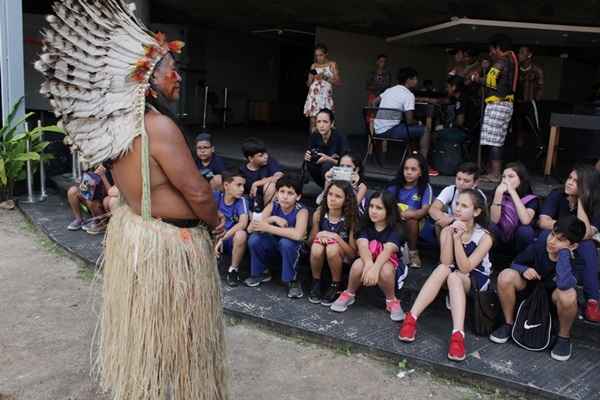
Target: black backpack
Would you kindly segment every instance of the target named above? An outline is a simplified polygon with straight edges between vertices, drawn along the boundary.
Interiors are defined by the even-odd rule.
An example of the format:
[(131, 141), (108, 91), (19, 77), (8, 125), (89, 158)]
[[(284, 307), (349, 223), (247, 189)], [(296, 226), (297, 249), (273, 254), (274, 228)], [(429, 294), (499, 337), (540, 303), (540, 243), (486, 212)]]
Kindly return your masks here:
[(455, 175), (459, 166), (463, 161), (463, 151), (462, 144), (451, 142), (439, 141), (436, 142), (432, 151), (432, 163), (436, 169), (440, 172), (441, 175), (448, 176)]
[(552, 320), (550, 300), (543, 282), (538, 282), (532, 293), (524, 300), (520, 304), (518, 308), (512, 331), (512, 337), (515, 343), (528, 350), (535, 351), (542, 351), (548, 348), (551, 342)]
[(478, 289), (476, 280), (471, 276), (471, 289), (468, 297), (466, 321), (468, 326), (472, 333), (478, 336), (487, 336), (495, 330), (498, 324), (498, 318), (500, 311), (500, 303), (497, 295), (491, 286), (486, 290), (482, 291)]

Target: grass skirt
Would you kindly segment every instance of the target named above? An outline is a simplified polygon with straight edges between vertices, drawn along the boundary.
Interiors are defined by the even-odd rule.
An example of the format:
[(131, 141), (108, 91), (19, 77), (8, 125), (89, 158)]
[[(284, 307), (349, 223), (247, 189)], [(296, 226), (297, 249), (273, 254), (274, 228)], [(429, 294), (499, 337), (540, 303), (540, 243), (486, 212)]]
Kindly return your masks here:
[(126, 206), (115, 209), (109, 224), (105, 241), (105, 253), (103, 263), (103, 306), (100, 324), (99, 347), (96, 367), (103, 389), (112, 391), (114, 400), (224, 400), (228, 398), (225, 362), (225, 353), (220, 283), (210, 235), (205, 228), (180, 229), (157, 220), (145, 221)]

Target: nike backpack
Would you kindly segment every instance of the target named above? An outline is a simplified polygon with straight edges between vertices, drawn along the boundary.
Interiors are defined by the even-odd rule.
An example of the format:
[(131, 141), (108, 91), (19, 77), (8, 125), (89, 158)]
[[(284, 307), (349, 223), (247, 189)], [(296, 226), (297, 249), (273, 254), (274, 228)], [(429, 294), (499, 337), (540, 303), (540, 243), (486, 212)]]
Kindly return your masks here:
[(512, 331), (512, 339), (520, 346), (528, 350), (535, 351), (542, 351), (548, 348), (551, 342), (552, 320), (550, 301), (543, 282), (538, 282), (532, 293), (524, 300), (520, 304), (518, 308)]

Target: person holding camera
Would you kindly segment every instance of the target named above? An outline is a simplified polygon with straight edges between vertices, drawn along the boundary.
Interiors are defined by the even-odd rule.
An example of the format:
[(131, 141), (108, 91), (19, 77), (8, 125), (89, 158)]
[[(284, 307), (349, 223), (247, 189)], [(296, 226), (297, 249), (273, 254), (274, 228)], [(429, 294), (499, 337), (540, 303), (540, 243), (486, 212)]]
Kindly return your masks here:
[(333, 166), (337, 164), (341, 155), (346, 153), (349, 149), (346, 138), (341, 134), (333, 130), (334, 114), (330, 109), (324, 108), (319, 111), (316, 116), (316, 123), (317, 131), (310, 135), (309, 148), (305, 153), (304, 159), (309, 172), (314, 181), (320, 186), (323, 187), (325, 183), (325, 175)]
[(211, 135), (207, 133), (199, 133), (196, 138), (196, 155), (198, 159), (197, 164), (199, 170), (202, 176), (208, 180), (213, 191), (220, 191), (223, 189), (222, 184), (222, 172), (226, 169), (222, 158), (215, 154), (215, 149), (212, 143)]

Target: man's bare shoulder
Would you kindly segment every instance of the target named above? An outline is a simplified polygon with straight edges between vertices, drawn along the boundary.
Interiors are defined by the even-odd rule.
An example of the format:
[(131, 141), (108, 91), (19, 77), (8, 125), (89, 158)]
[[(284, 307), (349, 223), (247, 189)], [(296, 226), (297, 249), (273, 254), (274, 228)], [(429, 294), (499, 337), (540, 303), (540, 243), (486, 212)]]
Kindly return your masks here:
[(145, 127), (149, 137), (155, 140), (172, 140), (176, 137), (181, 137), (181, 131), (172, 119), (169, 117), (156, 111), (151, 111), (145, 114)]

